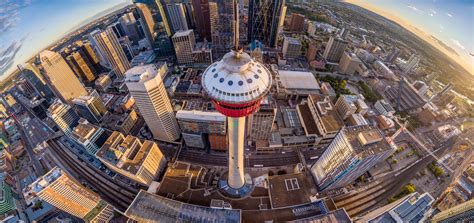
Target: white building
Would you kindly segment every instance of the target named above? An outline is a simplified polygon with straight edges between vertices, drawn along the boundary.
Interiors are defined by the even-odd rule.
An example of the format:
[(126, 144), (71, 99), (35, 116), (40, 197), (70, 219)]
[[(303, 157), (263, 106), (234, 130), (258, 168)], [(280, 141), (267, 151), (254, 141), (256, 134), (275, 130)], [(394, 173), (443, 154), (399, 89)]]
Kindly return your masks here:
[(323, 54), (323, 58), (330, 62), (338, 63), (340, 61), (343, 54), (348, 45), (348, 42), (344, 40), (337, 36), (331, 36), (327, 44), (326, 43), (326, 48)]
[(70, 137), (71, 134), (74, 127), (77, 126), (78, 122), (80, 118), (68, 104), (61, 103), (59, 100), (56, 100), (48, 109), (47, 115), (53, 120), (58, 127), (66, 136)]
[(376, 72), (379, 76), (382, 76), (388, 79), (395, 79), (395, 76), (392, 70), (385, 65), (382, 61), (378, 60), (373, 65)]
[(105, 140), (106, 134), (104, 133), (104, 129), (100, 128), (89, 123), (84, 119), (80, 119), (79, 123), (73, 130), (71, 134), (71, 139), (80, 145), (85, 149), (87, 153), (94, 156), (100, 148)]
[(374, 106), (376, 110), (377, 110), (379, 114), (389, 117), (392, 117), (395, 112), (394, 108), (389, 103), (382, 99), (377, 101)]
[[(179, 128), (167, 93), (163, 81), (161, 74), (164, 69), (158, 69), (153, 65), (146, 65), (142, 66), (137, 66), (127, 71), (125, 81), (130, 93), (134, 98), (141, 114), (147, 124), (155, 139), (165, 141), (172, 142), (179, 138), (180, 134)], [(161, 66), (167, 66), (165, 64)]]
[(86, 90), (74, 73), (73, 71), (68, 65), (61, 55), (55, 52), (47, 50), (43, 50), (39, 55), (40, 61), (44, 71), (43, 73), (46, 79), (48, 84), (55, 93), (55, 95), (65, 102), (69, 102), (73, 99), (80, 96), (88, 94)]
[(358, 177), (365, 173), (376, 164), (385, 159), (393, 153), (395, 146), (389, 143), (381, 131), (375, 127), (365, 125), (361, 126), (344, 127), (337, 135), (317, 161), (311, 168), (311, 172), (320, 190), (329, 190), (339, 188), (347, 185), (353, 182)]

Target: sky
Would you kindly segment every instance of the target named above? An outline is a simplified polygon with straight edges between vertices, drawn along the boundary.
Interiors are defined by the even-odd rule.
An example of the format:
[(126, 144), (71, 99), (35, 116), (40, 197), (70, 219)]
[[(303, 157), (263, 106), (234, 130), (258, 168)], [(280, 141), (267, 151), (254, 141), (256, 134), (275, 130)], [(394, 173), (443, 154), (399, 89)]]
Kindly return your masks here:
[[(424, 32), (426, 37), (432, 35), (456, 51), (459, 56), (451, 53), (451, 57), (462, 63), (467, 70), (474, 74), (474, 56), (469, 54), (474, 54), (474, 0), (351, 0), (350, 2), (362, 6), (391, 19), (389, 16), (398, 17), (403, 23), (408, 24)], [(381, 11), (374, 11), (376, 9)]]
[(73, 28), (85, 20), (103, 11), (128, 1), (126, 0), (0, 0), (0, 80), (4, 79), (5, 77), (16, 69), (17, 65), (22, 63), (49, 45), (58, 40)]

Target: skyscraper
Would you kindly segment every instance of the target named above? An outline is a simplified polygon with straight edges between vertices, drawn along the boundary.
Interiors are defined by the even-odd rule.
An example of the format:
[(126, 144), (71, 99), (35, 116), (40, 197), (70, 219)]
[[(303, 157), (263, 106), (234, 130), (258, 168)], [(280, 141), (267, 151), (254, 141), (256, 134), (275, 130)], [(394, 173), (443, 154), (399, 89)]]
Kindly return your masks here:
[(42, 67), (44, 71), (44, 76), (50, 86), (54, 91), (57, 97), (58, 97), (65, 102), (70, 102), (74, 98), (88, 94), (84, 87), (80, 82), (66, 62), (61, 56), (61, 55), (55, 52), (47, 50), (43, 50), (39, 55)]
[(406, 63), (402, 64), (401, 69), (404, 71), (402, 72), (408, 73), (412, 71), (418, 64), (420, 61), (420, 57), (414, 54), (412, 55), (411, 55), (409, 59)]
[(183, 65), (193, 64), (193, 60), (192, 51), (193, 51), (196, 44), (193, 30), (187, 30), (185, 31), (179, 31), (174, 34), (172, 38), (178, 63), (178, 64)]
[(119, 18), (119, 21), (122, 26), (125, 33), (129, 38), (132, 42), (136, 43), (140, 40), (140, 36), (136, 20), (132, 13), (131, 12), (129, 13), (123, 14), (121, 18)]
[(196, 24), (196, 29), (201, 39), (205, 39), (208, 41), (212, 41), (211, 34), (210, 13), (209, 4), (209, 0), (192, 0), (192, 2)]
[(304, 30), (304, 26), (305, 16), (301, 14), (296, 13), (292, 13), (289, 25), (289, 30), (299, 32), (303, 32)]
[(93, 123), (98, 124), (102, 118), (107, 112), (107, 111), (103, 102), (100, 96), (86, 95), (88, 96), (83, 96), (73, 99), (72, 102), (76, 110), (80, 116), (86, 119), (90, 122)]
[(248, 136), (249, 140), (255, 142), (258, 140), (267, 140), (272, 130), (273, 124), (275, 120), (276, 112), (276, 108), (271, 104), (262, 102), (258, 111), (248, 117), (247, 121), (248, 123)]
[(56, 100), (49, 108), (48, 111), (48, 115), (55, 123), (58, 127), (66, 136), (70, 136), (72, 132), (73, 128), (77, 126), (80, 118), (79, 117), (69, 105)]
[(124, 74), (131, 66), (120, 44), (118, 39), (112, 29), (109, 28), (103, 31), (95, 30), (90, 34), (100, 52), (111, 66), (112, 69), (117, 76), (117, 77), (122, 78)]
[(25, 79), (35, 90), (38, 95), (47, 99), (50, 99), (54, 97), (54, 95), (50, 88), (48, 87), (47, 83), (41, 74), (40, 70), (35, 66), (31, 64), (27, 64), (23, 65), (18, 65), (18, 67), (22, 75)]
[(33, 198), (37, 197), (51, 204), (61, 210), (80, 218), (93, 222), (107, 221), (113, 215), (113, 207), (108, 204), (100, 198), (97, 194), (83, 186), (64, 171), (57, 167), (55, 167), (27, 187), (25, 192), (27, 201), (31, 201)]
[(394, 47), (393, 47), (390, 53), (387, 57), (385, 61), (389, 63), (393, 63), (398, 57), (400, 54), (400, 50), (398, 48)]
[(97, 73), (91, 62), (89, 60), (84, 52), (81, 48), (79, 48), (66, 58), (72, 68), (75, 72), (81, 79), (84, 83), (88, 83), (93, 82), (96, 78)]
[(284, 0), (250, 0), (249, 3), (248, 30), (248, 41), (259, 40), (265, 45), (269, 47), (276, 47), (277, 43), (277, 38), (280, 20), (283, 13), (285, 2)]
[[(142, 116), (147, 124), (155, 139), (159, 140), (172, 142), (179, 138), (180, 134), (179, 128), (169, 99), (165, 88), (163, 82), (160, 72), (166, 72), (166, 69), (158, 69), (153, 65), (145, 65), (143, 66), (136, 66), (126, 72), (126, 77), (125, 82), (131, 94), (134, 98)], [(161, 66), (167, 66), (165, 64)]]
[(337, 36), (331, 36), (327, 44), (326, 43), (326, 48), (323, 54), (323, 58), (330, 62), (338, 63), (340, 60), (346, 48), (347, 48), (348, 42), (344, 40)]
[(385, 159), (392, 154), (395, 146), (390, 144), (378, 128), (366, 125), (360, 125), (362, 126), (345, 127), (338, 133), (321, 156), (311, 168), (311, 172), (318, 186), (322, 190), (328, 190), (342, 187), (352, 183), (355, 179), (363, 174), (379, 162)]
[(168, 3), (167, 5), (166, 3), (167, 10), (170, 17), (170, 21), (172, 25), (174, 31), (187, 30), (188, 30), (188, 26), (186, 18), (186, 8), (184, 4), (182, 3)]
[(137, 18), (141, 25), (142, 30), (150, 44), (150, 46), (153, 46), (155, 41), (155, 30), (154, 32), (155, 23), (153, 19), (153, 17), (150, 10), (147, 6), (147, 5), (140, 3), (136, 3), (137, 14), (139, 15), (139, 18)]

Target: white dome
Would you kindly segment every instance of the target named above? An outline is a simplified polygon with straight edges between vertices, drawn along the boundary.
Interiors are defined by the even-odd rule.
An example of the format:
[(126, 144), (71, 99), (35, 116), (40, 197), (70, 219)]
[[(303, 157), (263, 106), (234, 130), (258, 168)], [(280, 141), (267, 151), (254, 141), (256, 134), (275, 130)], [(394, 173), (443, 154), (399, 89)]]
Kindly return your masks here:
[(267, 68), (258, 62), (253, 60), (247, 53), (232, 51), (225, 55), (222, 60), (214, 63), (205, 70), (202, 77), (202, 83), (203, 87), (209, 96), (216, 100), (236, 104), (250, 102), (261, 98), (270, 89), (272, 77)]

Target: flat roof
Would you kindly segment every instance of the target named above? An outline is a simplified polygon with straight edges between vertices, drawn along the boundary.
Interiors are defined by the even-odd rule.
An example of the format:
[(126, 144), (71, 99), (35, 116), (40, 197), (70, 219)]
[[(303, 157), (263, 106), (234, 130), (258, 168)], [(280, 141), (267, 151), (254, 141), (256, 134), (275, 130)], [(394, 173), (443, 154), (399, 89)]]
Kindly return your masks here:
[(136, 221), (141, 222), (157, 223), (160, 222), (207, 222), (211, 223), (218, 222), (226, 222), (237, 223), (241, 222), (241, 211), (233, 209), (220, 209), (201, 206), (189, 204), (170, 199), (141, 190), (132, 203), (125, 212), (125, 215)]
[(181, 110), (176, 113), (176, 118), (178, 119), (187, 120), (204, 121), (225, 122), (227, 117), (218, 112), (209, 112), (194, 110)]
[(172, 38), (180, 37), (184, 36), (188, 36), (189, 34), (193, 32), (193, 30), (191, 29), (187, 29), (189, 30), (181, 30), (175, 33)]
[(306, 135), (312, 135), (317, 134), (317, 128), (316, 123), (308, 106), (308, 104), (301, 104), (297, 105), (297, 110), (300, 116), (301, 121), (302, 119), (302, 124), (304, 129), (306, 133)]
[(282, 84), (284, 88), (289, 89), (295, 89), (316, 90), (320, 90), (320, 87), (313, 73), (309, 72), (298, 71), (294, 71), (278, 70), (279, 77)]
[(297, 174), (276, 175), (268, 177), (268, 189), (270, 197), (272, 208), (278, 208), (306, 204), (311, 202), (310, 196), (316, 194), (315, 186), (311, 179), (305, 176), (301, 173), (295, 173)]
[[(341, 130), (351, 145), (354, 150), (359, 156), (363, 157), (368, 156), (382, 152), (392, 149), (391, 145), (387, 141), (381, 131), (376, 127), (371, 126), (367, 125), (357, 126), (345, 127)], [(362, 144), (361, 137), (369, 143)]]

